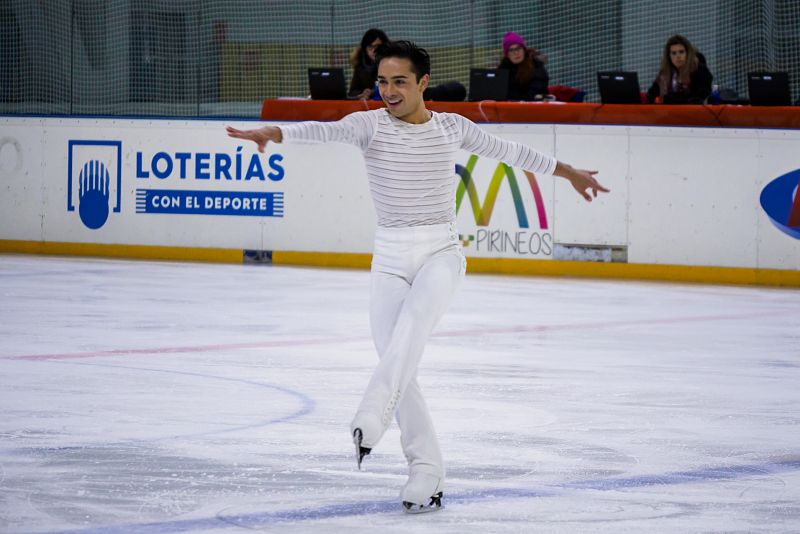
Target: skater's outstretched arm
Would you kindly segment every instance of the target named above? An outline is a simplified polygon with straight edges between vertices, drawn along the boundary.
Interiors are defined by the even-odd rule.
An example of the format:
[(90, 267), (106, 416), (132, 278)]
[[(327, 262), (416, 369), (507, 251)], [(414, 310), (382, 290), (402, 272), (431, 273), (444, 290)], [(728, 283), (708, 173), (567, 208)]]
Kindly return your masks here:
[(503, 139), (489, 133), (479, 127), (471, 121), (458, 115), (454, 115), (455, 119), (460, 123), (462, 135), (462, 148), (476, 154), (495, 159), (512, 166), (522, 168), (537, 173), (550, 174), (567, 179), (573, 187), (585, 200), (590, 201), (597, 196), (597, 192), (610, 192), (610, 190), (600, 184), (594, 177), (597, 171), (591, 170), (576, 169), (569, 165), (539, 152), (524, 144)]
[(259, 152), (264, 152), (266, 145), (270, 142), (279, 143), (284, 142), (317, 143), (338, 142), (354, 145), (365, 151), (371, 142), (377, 127), (377, 120), (373, 112), (355, 112), (338, 121), (328, 122), (307, 121), (281, 126), (266, 126), (258, 129), (246, 130), (239, 130), (230, 126), (226, 127), (227, 134), (231, 137), (253, 141), (257, 144)]
[(226, 126), (226, 131), (230, 137), (252, 141), (256, 143), (259, 152), (263, 153), (268, 142), (281, 143), (283, 139), (281, 128), (273, 126), (267, 126), (258, 129), (242, 130), (237, 129), (230, 126)]
[[(598, 192), (610, 192), (610, 189), (603, 186), (593, 176), (599, 172), (595, 170), (590, 170), (576, 169), (565, 163), (558, 161), (553, 175), (562, 177), (568, 180), (576, 191), (587, 201), (591, 202), (593, 197), (597, 197)], [(592, 196), (587, 192), (592, 191)]]

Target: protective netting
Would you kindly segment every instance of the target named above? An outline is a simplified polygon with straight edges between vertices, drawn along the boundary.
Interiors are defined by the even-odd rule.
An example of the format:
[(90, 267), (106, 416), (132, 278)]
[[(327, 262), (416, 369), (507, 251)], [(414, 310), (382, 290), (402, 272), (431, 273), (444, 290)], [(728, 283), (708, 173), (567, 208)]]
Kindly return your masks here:
[(553, 0), (515, 1), (462, 0), (389, 2), (342, 0), (281, 1), (207, 0), (53, 0), (47, 1), (3, 0), (0, 4), (0, 113), (257, 117), (264, 98), (307, 97), (307, 67), (340, 66), (350, 76), (349, 54), (367, 28), (378, 27), (395, 39), (412, 39), (429, 50), (433, 61), (432, 84), (455, 80), (467, 85), (470, 67), (495, 67), (502, 56), (501, 39), (506, 31), (515, 31), (548, 57), (549, 82), (584, 89), (587, 101), (598, 101), (595, 73), (599, 70), (637, 70), (644, 91), (655, 77), (665, 40), (675, 32), (686, 36), (705, 55), (717, 84), (747, 98), (746, 73), (757, 70), (789, 71), (793, 101), (800, 96), (800, 0), (719, 0), (711, 2), (636, 0), (557, 2)]

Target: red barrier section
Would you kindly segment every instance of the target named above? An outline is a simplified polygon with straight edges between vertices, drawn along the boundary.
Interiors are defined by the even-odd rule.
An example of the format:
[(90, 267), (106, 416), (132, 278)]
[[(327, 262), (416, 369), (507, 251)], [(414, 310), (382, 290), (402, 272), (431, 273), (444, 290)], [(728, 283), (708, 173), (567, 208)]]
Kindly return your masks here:
[[(742, 127), (800, 129), (800, 107), (771, 107), (688, 105), (621, 105), (590, 103), (563, 103), (557, 102), (539, 103), (503, 102), (427, 102), (426, 106), (433, 111), (458, 113), (476, 122), (600, 124), (633, 125)], [(261, 119), (279, 121), (319, 120), (324, 121), (337, 120), (352, 112), (380, 108), (383, 104), (379, 101), (338, 101), (288, 100), (265, 100), (262, 106)]]
[(761, 107), (739, 106), (719, 106), (721, 109), (719, 114), (721, 123), (726, 126), (735, 127), (780, 128), (800, 128), (800, 107)]

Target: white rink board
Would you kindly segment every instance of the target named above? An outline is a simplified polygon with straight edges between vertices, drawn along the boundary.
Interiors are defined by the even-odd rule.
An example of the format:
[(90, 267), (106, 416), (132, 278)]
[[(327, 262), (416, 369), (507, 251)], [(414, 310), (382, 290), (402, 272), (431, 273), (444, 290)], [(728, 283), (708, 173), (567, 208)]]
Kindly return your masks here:
[(42, 121), (30, 119), (14, 119), (2, 118), (0, 122), (0, 239), (35, 240), (41, 239), (43, 193), (46, 189), (44, 182), (45, 173), (41, 167), (44, 160), (44, 141), (45, 131), (41, 126)]
[(629, 260), (633, 263), (662, 263), (732, 267), (756, 267), (756, 231), (760, 208), (756, 183), (759, 140), (753, 131), (724, 129), (660, 128), (631, 128), (631, 151)]
[[(259, 156), (266, 175), (271, 169), (267, 163), (271, 155), (280, 155), (284, 176), (278, 181), (256, 178), (236, 180), (232, 169), (232, 179), (195, 179), (194, 162), (198, 153), (226, 153), (233, 161), (240, 153), (244, 168), (256, 153), (253, 145), (228, 138), (222, 122), (145, 120), (73, 119), (3, 119), (3, 137), (17, 138), (25, 153), (22, 169), (8, 173), (1, 167), (3, 187), (10, 192), (0, 199), (0, 207), (3, 211), (0, 238), (62, 242), (250, 249), (265, 250), (351, 251), (369, 252), (375, 218), (368, 196), (363, 161), (357, 149), (340, 146), (270, 146), (266, 154)], [(69, 141), (108, 140), (121, 142), (121, 204), (119, 213), (109, 213), (106, 223), (96, 229), (87, 228), (75, 211), (67, 210), (69, 154)], [(142, 213), (136, 213), (136, 189), (156, 189), (177, 192), (209, 191), (214, 192), (279, 192), (284, 194), (285, 217)], [(159, 151), (172, 156), (173, 172), (163, 179), (155, 177), (150, 164)], [(182, 179), (177, 154), (188, 154)], [(73, 160), (72, 171), (76, 177), (81, 170), (79, 153)], [(113, 205), (116, 189), (112, 175), (109, 204)], [(72, 196), (79, 197), (79, 188), (73, 179)], [(209, 174), (214, 175), (213, 158), (208, 158)], [(240, 128), (253, 127), (253, 123), (231, 123)], [(44, 136), (44, 147), (34, 141)], [(94, 156), (102, 158), (102, 149), (97, 149)], [(167, 170), (162, 158), (160, 170)], [(145, 173), (149, 173), (149, 178), (138, 178)], [(13, 152), (9, 146), (3, 152)]]
[(557, 221), (556, 233), (559, 243), (569, 244), (624, 245), (627, 241), (628, 220), (626, 210), (629, 200), (628, 192), (629, 160), (627, 156), (630, 128), (626, 126), (592, 126), (558, 125), (556, 129), (557, 146), (554, 154), (556, 158), (579, 168), (599, 171), (598, 180), (611, 190), (611, 194), (601, 194), (588, 206), (583, 198), (576, 194), (568, 182), (557, 179), (554, 217)]
[[(357, 149), (344, 145), (270, 145), (264, 155), (256, 155), (254, 146), (226, 137), (223, 126), (256, 127), (252, 122), (0, 117), (0, 240), (324, 252), (369, 253), (376, 218), (369, 196), (363, 159)], [(511, 124), (488, 124), (481, 127), (505, 138), (525, 143), (574, 165), (599, 170), (599, 180), (613, 191), (587, 205), (562, 179), (545, 176), (528, 177), (521, 169), (513, 169), (513, 178), (494, 162), (479, 157), (472, 167), (473, 199), (465, 192), (458, 214), (458, 223), (468, 257), (550, 259), (556, 244), (627, 248), (628, 263), (785, 269), (800, 270), (800, 241), (776, 229), (758, 202), (762, 189), (776, 177), (800, 168), (800, 132), (783, 130)], [(80, 181), (86, 160), (100, 160), (110, 171), (107, 220), (92, 230), (80, 212)], [(271, 203), (272, 212), (241, 215), (199, 213), (181, 204), (234, 198)], [(152, 201), (154, 189), (186, 209), (179, 213), (137, 212), (137, 190), (142, 205)], [(113, 146), (81, 145), (86, 142), (118, 143), (120, 176), (114, 174)], [(460, 153), (458, 165), (468, 168), (470, 153)], [(246, 171), (255, 156), (262, 173)], [(496, 197), (489, 194), (494, 177)]]

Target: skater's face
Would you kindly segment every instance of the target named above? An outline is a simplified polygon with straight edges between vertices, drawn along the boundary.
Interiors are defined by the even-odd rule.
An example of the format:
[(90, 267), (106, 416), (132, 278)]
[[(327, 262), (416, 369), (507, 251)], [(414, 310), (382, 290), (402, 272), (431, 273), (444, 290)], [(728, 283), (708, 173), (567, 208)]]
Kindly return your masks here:
[(378, 86), (381, 97), (392, 115), (402, 120), (413, 123), (424, 122), (429, 116), (424, 107), (423, 93), (428, 84), (429, 76), (424, 74), (418, 81), (416, 73), (412, 69), (412, 62), (406, 58), (390, 57), (381, 60), (378, 69)]

